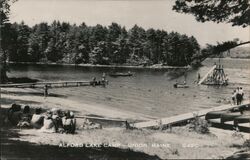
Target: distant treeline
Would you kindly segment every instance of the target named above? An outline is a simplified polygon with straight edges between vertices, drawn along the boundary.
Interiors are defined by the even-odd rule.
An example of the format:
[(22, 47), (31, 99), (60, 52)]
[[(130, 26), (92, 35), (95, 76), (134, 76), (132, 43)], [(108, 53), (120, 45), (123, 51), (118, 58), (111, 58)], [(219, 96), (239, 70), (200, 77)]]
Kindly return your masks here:
[(250, 57), (250, 52), (249, 47), (237, 47), (239, 48), (235, 48), (231, 50), (229, 51), (231, 52), (224, 52), (222, 56), (220, 57), (224, 57), (239, 58), (245, 58), (249, 59)]
[(45, 23), (41, 23), (34, 26), (30, 27), (22, 22), (19, 24), (15, 23), (11, 24), (7, 27), (10, 31), (8, 36), (7, 47), (9, 61), (18, 62), (46, 62), (69, 63), (80, 64), (80, 63), (103, 64), (117, 64), (140, 65), (164, 64), (174, 66), (184, 66), (190, 64), (192, 60), (192, 57), (200, 51), (200, 47), (197, 41), (193, 36), (189, 37), (187, 35), (174, 32), (169, 33), (163, 30), (150, 29), (146, 30), (136, 25), (128, 30), (116, 23), (113, 23), (107, 27), (101, 25), (91, 26), (84, 25), (84, 23), (78, 26), (63, 22), (55, 21), (51, 24)]

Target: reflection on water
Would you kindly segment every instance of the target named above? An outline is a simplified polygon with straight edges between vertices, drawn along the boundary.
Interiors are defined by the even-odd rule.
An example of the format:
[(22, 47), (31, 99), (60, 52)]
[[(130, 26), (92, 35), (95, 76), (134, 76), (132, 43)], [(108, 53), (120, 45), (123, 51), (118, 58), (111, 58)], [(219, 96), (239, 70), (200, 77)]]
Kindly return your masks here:
[[(202, 85), (198, 86), (193, 82), (197, 80), (197, 73), (204, 75), (212, 66), (216, 61), (218, 64), (218, 59), (209, 59), (204, 62), (204, 66), (196, 70), (189, 70), (187, 73), (187, 82), (190, 88), (183, 88), (174, 89), (173, 85), (176, 81), (183, 81), (185, 76), (180, 76), (177, 78), (169, 77), (172, 75), (166, 70), (142, 69), (118, 69), (118, 71), (128, 71), (135, 72), (135, 76), (129, 77), (107, 77), (110, 82), (107, 88), (97, 87), (60, 88), (51, 90), (53, 93), (66, 95), (71, 99), (79, 101), (83, 103), (107, 105), (119, 109), (126, 110), (145, 114), (157, 117), (165, 117), (187, 112), (198, 110), (204, 108), (209, 108), (223, 104), (225, 101), (230, 99), (232, 91), (235, 87), (242, 86), (246, 94), (249, 95), (250, 87), (250, 60), (238, 59), (223, 59), (221, 62), (225, 69), (226, 74), (229, 76), (229, 85), (225, 87), (210, 87)], [(65, 66), (39, 65), (16, 65), (12, 64), (10, 67), (11, 71), (10, 76), (22, 77), (26, 76), (32, 78), (36, 78), (45, 81), (72, 80), (89, 80), (93, 77), (101, 78), (103, 72), (109, 73), (113, 70), (110, 68), (100, 68)]]

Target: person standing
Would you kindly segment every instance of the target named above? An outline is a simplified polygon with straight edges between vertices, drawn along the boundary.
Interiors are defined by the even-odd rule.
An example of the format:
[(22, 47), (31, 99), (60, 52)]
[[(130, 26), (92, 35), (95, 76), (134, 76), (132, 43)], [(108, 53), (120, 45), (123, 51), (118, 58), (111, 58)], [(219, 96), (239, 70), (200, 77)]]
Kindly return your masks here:
[(91, 85), (95, 87), (97, 83), (96, 78), (97, 77), (93, 77), (91, 82), (90, 83)]
[(243, 89), (244, 88), (240, 87), (239, 92), (242, 96), (242, 100), (243, 99), (244, 93)]
[(199, 83), (201, 78), (200, 73), (198, 73), (198, 78), (197, 83)]
[(104, 72), (102, 76), (101, 83), (105, 88), (106, 85), (106, 73)]
[(47, 83), (44, 87), (44, 97), (46, 98), (48, 95), (48, 87)]
[(102, 75), (102, 80), (105, 81), (106, 79), (106, 75), (105, 71)]
[(234, 90), (232, 96), (232, 100), (234, 106), (236, 103), (236, 94), (237, 94), (236, 90)]
[(239, 92), (239, 87), (237, 87), (236, 94), (236, 99), (237, 105), (240, 105), (241, 103), (241, 94)]
[(241, 104), (242, 103), (244, 94), (243, 88), (241, 86), (239, 89), (240, 99)]

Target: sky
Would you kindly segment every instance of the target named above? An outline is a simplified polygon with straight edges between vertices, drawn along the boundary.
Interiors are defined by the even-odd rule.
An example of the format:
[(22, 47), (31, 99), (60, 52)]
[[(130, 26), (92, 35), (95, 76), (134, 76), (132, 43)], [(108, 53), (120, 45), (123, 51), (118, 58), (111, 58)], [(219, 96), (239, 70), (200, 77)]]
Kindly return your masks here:
[(193, 15), (181, 14), (171, 10), (175, 0), (19, 0), (13, 4), (12, 3), (11, 9), (10, 22), (19, 22), (23, 21), (30, 26), (42, 22), (46, 22), (50, 23), (54, 20), (66, 21), (72, 24), (80, 24), (84, 21), (88, 26), (92, 26), (99, 24), (107, 26), (114, 22), (115, 22), (129, 29), (136, 24), (146, 29), (152, 28), (165, 30), (169, 32), (174, 31), (191, 36), (193, 35), (198, 41), (201, 46), (205, 46), (207, 43), (212, 44), (229, 40), (233, 40), (234, 38), (238, 38), (242, 41), (248, 41), (250, 36), (249, 31), (249, 27), (244, 28), (237, 26), (232, 28), (231, 24), (208, 22), (205, 23), (197, 22)]

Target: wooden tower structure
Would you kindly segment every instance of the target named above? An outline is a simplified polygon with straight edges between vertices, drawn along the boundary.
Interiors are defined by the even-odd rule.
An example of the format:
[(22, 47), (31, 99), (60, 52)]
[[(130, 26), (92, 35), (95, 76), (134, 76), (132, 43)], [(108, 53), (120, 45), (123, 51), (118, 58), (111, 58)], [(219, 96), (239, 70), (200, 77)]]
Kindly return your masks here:
[(215, 64), (204, 77), (200, 80), (198, 84), (211, 85), (228, 85), (228, 79), (227, 74), (225, 74), (224, 70), (223, 65), (220, 64), (220, 57), (219, 60), (219, 64)]

